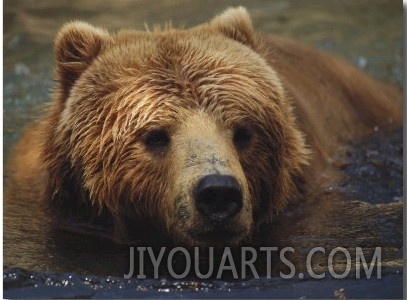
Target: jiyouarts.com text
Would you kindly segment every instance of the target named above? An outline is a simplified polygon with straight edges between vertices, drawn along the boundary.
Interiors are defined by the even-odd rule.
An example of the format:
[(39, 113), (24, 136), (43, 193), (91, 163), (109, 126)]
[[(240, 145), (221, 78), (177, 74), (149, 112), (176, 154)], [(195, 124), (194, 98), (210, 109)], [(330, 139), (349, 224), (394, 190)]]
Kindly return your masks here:
[[(245, 279), (249, 277), (260, 278), (256, 263), (260, 255), (265, 258), (261, 264), (267, 278), (271, 278), (274, 260), (279, 258), (279, 263), (285, 267), (284, 271), (279, 271), (279, 276), (284, 279), (290, 279), (296, 277), (301, 279), (307, 276), (316, 279), (323, 279), (328, 274), (334, 278), (339, 279), (346, 278), (351, 273), (352, 265), (357, 279), (361, 278), (361, 274), (365, 274), (365, 278), (371, 278), (374, 270), (377, 278), (381, 278), (381, 248), (370, 249), (368, 257), (366, 257), (362, 248), (357, 246), (352, 252), (342, 246), (327, 250), (322, 247), (311, 248), (304, 256), (303, 266), (306, 272), (296, 272), (296, 264), (298, 267), (298, 260), (295, 265), (289, 256), (295, 254), (295, 249), (291, 247), (280, 248), (274, 247), (262, 247), (258, 248), (248, 247), (240, 247), (236, 259), (236, 250), (232, 251), (229, 247), (225, 247), (221, 253), (215, 252), (213, 247), (202, 249), (198, 248), (188, 249), (180, 247), (171, 248), (162, 247), (158, 249), (150, 247), (130, 247), (129, 266), (129, 272), (123, 276), (127, 279), (134, 276), (138, 279), (155, 278), (160, 278), (163, 268), (173, 279), (183, 279), (192, 274), (201, 279), (214, 278), (219, 279), (227, 273), (235, 279)], [(327, 272), (315, 268), (313, 262), (319, 256), (324, 256)], [(341, 257), (342, 264), (340, 270), (335, 268), (335, 261), (336, 257)], [(152, 271), (150, 276), (145, 263), (147, 258), (151, 265), (148, 269)], [(183, 261), (182, 266), (175, 267), (177, 261)]]

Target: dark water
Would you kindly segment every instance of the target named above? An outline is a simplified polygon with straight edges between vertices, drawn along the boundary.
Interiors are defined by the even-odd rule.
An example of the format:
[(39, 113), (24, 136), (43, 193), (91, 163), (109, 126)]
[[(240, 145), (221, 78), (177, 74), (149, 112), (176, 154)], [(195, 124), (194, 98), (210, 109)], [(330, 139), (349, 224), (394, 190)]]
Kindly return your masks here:
[(340, 297), (365, 298), (402, 298), (402, 274), (394, 274), (378, 279), (361, 279), (356, 282), (352, 280), (326, 280), (322, 282), (315, 280), (297, 280), (285, 281), (279, 278), (267, 279), (254, 279), (243, 282), (202, 281), (148, 280), (141, 281), (127, 280), (117, 277), (78, 276), (73, 274), (60, 274), (28, 272), (21, 269), (8, 270), (4, 280), (5, 294), (6, 298), (42, 298), (46, 296), (52, 298), (178, 298), (225, 298), (238, 299), (261, 298), (289, 298), (293, 299), (318, 298), (325, 299), (329, 298), (344, 299)]
[[(340, 245), (353, 253), (356, 246), (372, 251), (376, 247), (382, 247), (382, 278), (355, 279), (354, 265), (348, 279), (338, 280), (328, 276), (320, 280), (295, 277), (286, 281), (277, 275), (285, 268), (273, 257), (273, 277), (267, 280), (264, 272), (260, 272), (261, 277), (244, 280), (199, 280), (192, 278), (181, 280), (168, 279), (125, 280), (122, 275), (128, 271), (129, 247), (117, 245), (99, 238), (52, 230), (47, 225), (46, 217), (34, 203), (28, 207), (17, 204), (4, 206), (4, 296), (8, 298), (131, 298), (136, 297), (159, 298), (301, 298), (401, 298), (403, 289), (402, 276), (403, 214), (402, 210), (403, 154), (402, 144), (403, 136), (401, 129), (389, 132), (379, 131), (363, 140), (354, 142), (348, 149), (341, 167), (345, 174), (344, 179), (334, 187), (331, 194), (319, 195), (310, 208), (303, 208), (283, 215), (276, 219), (265, 240), (274, 242), (268, 246), (293, 246), (297, 252), (293, 256), (297, 272), (305, 271), (303, 262), (311, 247), (322, 246), (331, 249)], [(12, 150), (11, 146), (19, 138), (22, 127), (41, 113), (53, 84), (52, 41), (60, 26), (66, 21), (79, 19), (114, 30), (122, 27), (143, 29), (144, 22), (151, 24), (172, 19), (174, 24), (183, 24), (188, 27), (206, 21), (229, 6), (240, 4), (246, 6), (252, 14), (255, 27), (261, 31), (287, 35), (337, 53), (363, 68), (375, 77), (400, 83), (402, 79), (402, 5), (396, 1), (239, 1), (94, 1), (6, 0), (4, 4), (4, 151), (6, 160)], [(315, 261), (320, 270), (326, 270), (326, 256)], [(345, 193), (348, 200), (337, 200), (337, 193)], [(340, 258), (334, 264), (341, 269)], [(313, 217), (317, 211), (317, 222)]]

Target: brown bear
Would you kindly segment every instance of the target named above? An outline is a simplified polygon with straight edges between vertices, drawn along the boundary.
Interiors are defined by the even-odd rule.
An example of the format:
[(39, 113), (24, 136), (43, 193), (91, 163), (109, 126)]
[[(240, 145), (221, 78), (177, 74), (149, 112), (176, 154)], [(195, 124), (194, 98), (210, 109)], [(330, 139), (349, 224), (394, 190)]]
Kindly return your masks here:
[(190, 29), (165, 28), (152, 31), (125, 30), (114, 34), (82, 22), (70, 22), (60, 30), (55, 42), (57, 84), (49, 110), (43, 118), (26, 130), (16, 149), (12, 163), (11, 198), (15, 201), (41, 201), (57, 224), (108, 236), (119, 241), (143, 240), (157, 233), (187, 245), (235, 245), (251, 239), (261, 224), (269, 222), (294, 199), (305, 200), (309, 190), (323, 189), (340, 176), (335, 164), (335, 156), (339, 146), (379, 128), (398, 126), (403, 120), (401, 89), (390, 84), (379, 82), (346, 62), (327, 53), (288, 39), (271, 35), (263, 36), (253, 31), (250, 17), (243, 7), (229, 9), (209, 22)]

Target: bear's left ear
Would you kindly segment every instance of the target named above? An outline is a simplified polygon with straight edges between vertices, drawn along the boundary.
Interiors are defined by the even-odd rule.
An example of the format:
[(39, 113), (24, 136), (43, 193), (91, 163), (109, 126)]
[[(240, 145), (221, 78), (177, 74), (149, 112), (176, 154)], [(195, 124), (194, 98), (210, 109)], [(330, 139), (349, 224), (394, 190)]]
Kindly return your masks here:
[(60, 30), (55, 40), (54, 47), (57, 77), (65, 97), (65, 99), (74, 83), (79, 77), (81, 73), (85, 71), (100, 52), (102, 48), (103, 42), (109, 38), (109, 33), (101, 29), (95, 27), (85, 22), (76, 21), (67, 24)]
[(211, 20), (210, 25), (214, 27), (226, 36), (239, 42), (252, 48), (256, 48), (256, 39), (255, 34), (253, 30), (251, 18), (249, 14), (245, 8), (241, 6), (234, 8), (230, 8), (221, 14), (217, 16)]

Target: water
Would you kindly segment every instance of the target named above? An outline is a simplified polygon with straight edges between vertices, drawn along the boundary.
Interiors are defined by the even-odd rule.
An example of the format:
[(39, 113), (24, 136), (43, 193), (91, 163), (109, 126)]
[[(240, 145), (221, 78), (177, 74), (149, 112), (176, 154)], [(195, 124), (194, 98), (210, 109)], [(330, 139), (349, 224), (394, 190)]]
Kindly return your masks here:
[[(199, 280), (192, 278), (181, 280), (166, 279), (126, 280), (122, 276), (128, 271), (129, 247), (115, 244), (100, 238), (84, 236), (63, 231), (56, 231), (47, 226), (47, 217), (35, 203), (28, 206), (15, 203), (4, 206), (4, 277), (5, 297), (16, 298), (46, 297), (93, 298), (129, 297), (166, 298), (203, 298), (210, 297), (249, 298), (350, 297), (401, 298), (402, 292), (402, 130), (389, 132), (380, 131), (362, 141), (356, 141), (348, 150), (346, 158), (341, 167), (347, 176), (329, 194), (316, 196), (310, 206), (287, 212), (275, 220), (273, 227), (264, 229), (272, 246), (283, 247), (289, 245), (297, 249), (292, 259), (298, 272), (288, 281), (278, 277), (280, 270), (286, 272), (285, 267), (273, 256), (273, 277), (267, 280), (263, 269), (260, 279), (234, 280)], [(236, 5), (235, 1), (115, 1), (19, 1), (5, 0), (4, 7), (4, 151), (6, 161), (24, 125), (41, 114), (53, 84), (52, 42), (57, 31), (64, 22), (78, 18), (113, 30), (125, 27), (142, 29), (145, 22), (152, 24), (172, 19), (173, 23), (188, 27), (206, 21), (229, 6)], [(334, 52), (348, 59), (378, 78), (402, 83), (402, 7), (397, 1), (330, 1), (328, 6), (325, 0), (303, 1), (255, 1), (239, 1), (251, 12), (256, 30), (286, 35)], [(382, 246), (382, 279), (355, 279), (354, 266), (348, 280), (336, 280), (329, 276), (322, 280), (300, 279), (297, 273), (306, 271), (303, 263), (310, 248), (324, 245), (328, 250), (338, 246), (347, 247), (353, 258), (355, 247), (360, 246), (373, 251), (376, 246)], [(319, 270), (326, 270), (326, 255), (314, 260)], [(337, 193), (346, 193), (349, 200), (338, 200)], [(341, 268), (341, 258), (334, 265)], [(319, 216), (315, 221), (315, 210)]]

